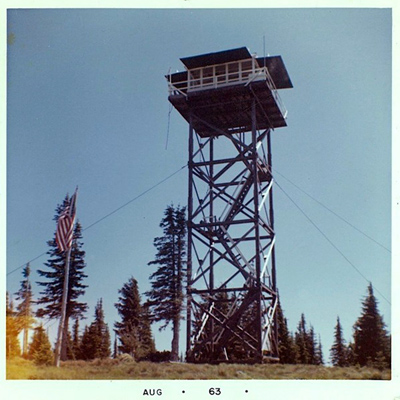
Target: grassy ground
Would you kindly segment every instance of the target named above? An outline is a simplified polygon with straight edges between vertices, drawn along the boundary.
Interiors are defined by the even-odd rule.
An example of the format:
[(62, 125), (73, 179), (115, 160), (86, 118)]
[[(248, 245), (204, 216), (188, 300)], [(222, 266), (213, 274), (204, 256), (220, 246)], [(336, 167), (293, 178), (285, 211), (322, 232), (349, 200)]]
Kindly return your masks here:
[(210, 365), (202, 365), (171, 363), (158, 363), (125, 361), (111, 359), (103, 360), (95, 360), (90, 362), (80, 361), (70, 361), (62, 363), (60, 368), (49, 366), (36, 366), (30, 361), (19, 358), (7, 360), (6, 379), (71, 380), (126, 380), (133, 379), (137, 380), (154, 379), (158, 380), (167, 379), (188, 379), (192, 380), (223, 379), (320, 379), (341, 380), (345, 379), (354, 380), (387, 380), (391, 377), (390, 370), (380, 371), (376, 369), (355, 367), (345, 368), (327, 367), (303, 365), (287, 365), (275, 364), (253, 365), (230, 364)]

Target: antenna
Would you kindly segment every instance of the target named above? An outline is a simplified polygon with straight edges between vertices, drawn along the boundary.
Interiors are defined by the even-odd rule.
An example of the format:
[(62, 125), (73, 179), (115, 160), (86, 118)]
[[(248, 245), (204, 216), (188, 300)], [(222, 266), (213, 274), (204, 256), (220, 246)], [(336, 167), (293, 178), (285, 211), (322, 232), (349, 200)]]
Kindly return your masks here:
[(264, 32), (263, 39), (263, 65), (264, 63), (263, 67), (265, 68), (266, 64), (266, 59), (265, 61), (266, 56), (265, 43), (265, 34)]
[(167, 129), (166, 141), (165, 148), (166, 151), (168, 148), (169, 137), (170, 127), (171, 113), (173, 109), (173, 107), (171, 103), (169, 106), (168, 116)]
[[(171, 114), (173, 107), (171, 103), (169, 106), (168, 118), (167, 127), (166, 143), (165, 146), (165, 150), (167, 150), (168, 146), (169, 138), (170, 124)], [(168, 78), (170, 85), (171, 83), (171, 66), (168, 71)]]

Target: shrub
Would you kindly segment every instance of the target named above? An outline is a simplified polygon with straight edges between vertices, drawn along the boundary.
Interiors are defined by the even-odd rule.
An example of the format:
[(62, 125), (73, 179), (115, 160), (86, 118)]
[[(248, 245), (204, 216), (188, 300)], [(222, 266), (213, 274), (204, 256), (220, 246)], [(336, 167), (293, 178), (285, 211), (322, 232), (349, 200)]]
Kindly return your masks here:
[(142, 361), (161, 362), (166, 362), (170, 361), (171, 357), (171, 353), (172, 352), (164, 350), (166, 351), (156, 351), (151, 353), (147, 356), (139, 360)]
[(33, 356), (33, 360), (36, 365), (51, 365), (53, 361), (53, 353), (51, 350), (50, 345), (47, 346), (46, 343), (42, 343), (39, 348), (34, 354)]
[(29, 349), (29, 357), (33, 359), (34, 363), (37, 365), (50, 365), (53, 361), (53, 357), (54, 357), (48, 337), (43, 327), (44, 326), (38, 326), (35, 330)]
[(124, 363), (135, 362), (134, 358), (130, 355), (126, 353), (121, 353), (123, 354), (119, 354), (117, 357), (118, 362)]

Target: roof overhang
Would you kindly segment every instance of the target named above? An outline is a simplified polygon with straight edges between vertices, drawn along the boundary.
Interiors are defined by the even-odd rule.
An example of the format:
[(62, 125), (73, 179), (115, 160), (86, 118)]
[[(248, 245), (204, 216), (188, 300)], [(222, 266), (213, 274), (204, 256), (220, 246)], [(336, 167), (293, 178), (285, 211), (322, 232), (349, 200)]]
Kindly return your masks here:
[(269, 72), (274, 83), (277, 89), (282, 89), (293, 88), (293, 85), (291, 81), (281, 56), (270, 56), (266, 57), (256, 58), (257, 62), (260, 67), (267, 67), (268, 71)]
[(187, 69), (190, 70), (196, 68), (200, 68), (205, 66), (212, 65), (222, 64), (245, 59), (248, 59), (252, 57), (247, 47), (242, 47), (233, 49), (217, 52), (210, 53), (194, 56), (182, 58), (180, 59)]

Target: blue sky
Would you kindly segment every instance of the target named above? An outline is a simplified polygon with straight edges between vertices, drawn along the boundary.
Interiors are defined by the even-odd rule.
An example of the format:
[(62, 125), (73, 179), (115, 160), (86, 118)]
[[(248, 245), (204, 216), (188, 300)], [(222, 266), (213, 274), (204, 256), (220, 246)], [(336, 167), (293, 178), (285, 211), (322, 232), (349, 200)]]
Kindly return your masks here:
[[(273, 163), (276, 181), (303, 211), (308, 220), (277, 186), (274, 191), (277, 269), (277, 282), (285, 315), (291, 331), (295, 331), (302, 312), (321, 338), (326, 362), (332, 342), (336, 316), (340, 317), (346, 341), (352, 339), (352, 326), (361, 313), (361, 305), (369, 280), (375, 286), (380, 310), (390, 330), (391, 272), (391, 13), (390, 9), (95, 9), (16, 9), (8, 11), (7, 111), (7, 272), (11, 272), (47, 250), (46, 242), (55, 234), (54, 208), (79, 185), (78, 217), (84, 228), (83, 237), (89, 286), (84, 297), (90, 308), (82, 325), (91, 322), (97, 300), (101, 297), (110, 329), (118, 318), (114, 305), (118, 297), (118, 290), (132, 275), (137, 279), (142, 293), (149, 288), (149, 276), (153, 270), (146, 264), (154, 258), (153, 238), (161, 234), (158, 225), (168, 204), (187, 204), (187, 170), (183, 169), (166, 182), (95, 225), (91, 225), (181, 168), (187, 161), (188, 125), (174, 109), (170, 116), (165, 73), (184, 69), (178, 58), (244, 46), (262, 57), (264, 41), (266, 54), (282, 56), (295, 88), (280, 93), (288, 112), (288, 127), (276, 130), (273, 135)], [(290, 181), (382, 245), (378, 245), (342, 221), (295, 187)], [(6, 276), (7, 289), (11, 294), (18, 290), (22, 277), (20, 269)], [(169, 330), (160, 334), (154, 326), (157, 349), (169, 349), (171, 337)], [(42, 268), (46, 258), (42, 257), (31, 263), (33, 281), (39, 280), (35, 270)], [(58, 323), (51, 321), (45, 325), (54, 333)]]

